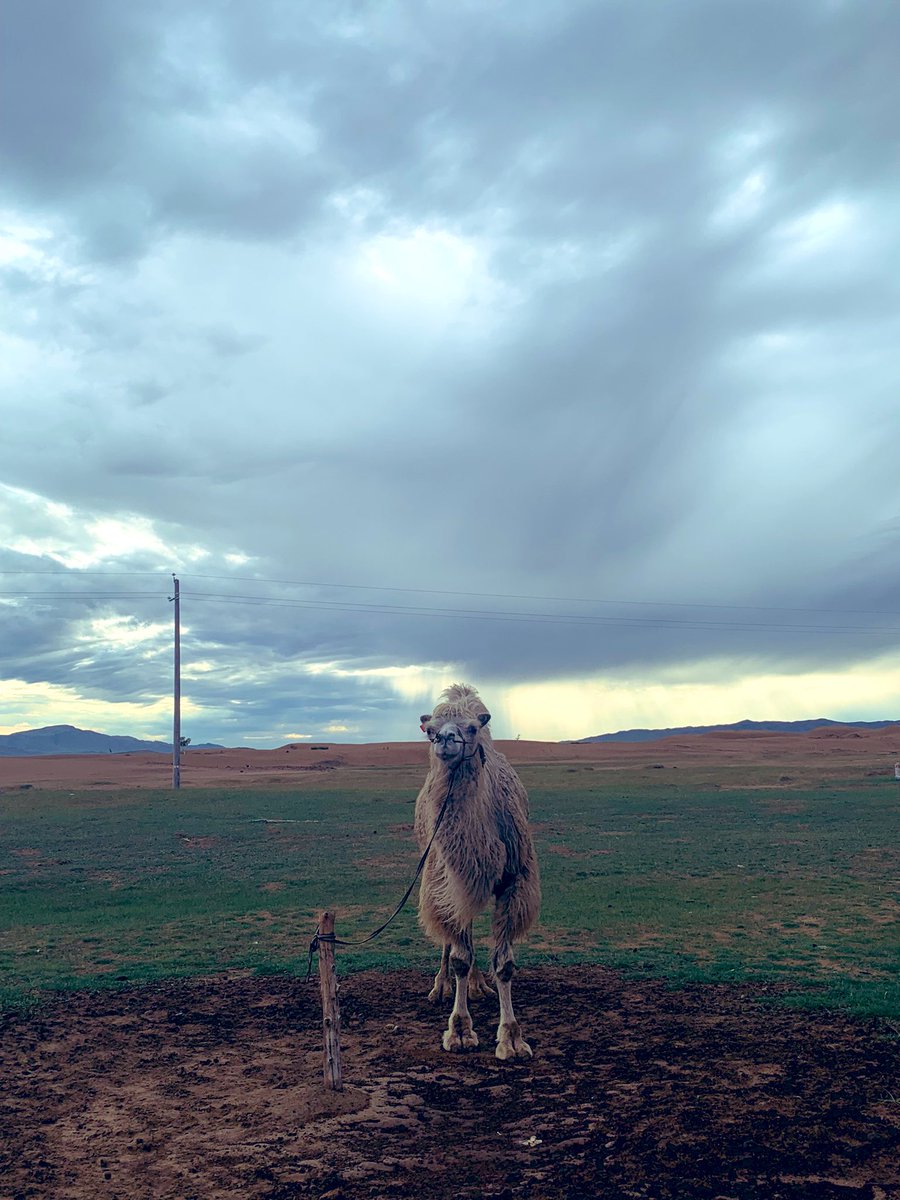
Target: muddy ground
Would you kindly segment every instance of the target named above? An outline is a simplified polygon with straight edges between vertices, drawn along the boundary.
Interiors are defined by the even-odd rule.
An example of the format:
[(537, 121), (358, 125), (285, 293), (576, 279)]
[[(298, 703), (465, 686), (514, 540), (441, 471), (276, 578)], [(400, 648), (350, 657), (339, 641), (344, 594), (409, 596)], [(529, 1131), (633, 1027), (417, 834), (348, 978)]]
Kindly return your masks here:
[(345, 1091), (326, 1094), (321, 1085), (321, 1012), (316, 984), (292, 978), (236, 976), (175, 982), (57, 1000), (30, 1017), (6, 1017), (0, 1035), (0, 1196), (74, 1200), (290, 1200), (295, 1197), (572, 1198), (883, 1200), (900, 1196), (900, 1040), (891, 1026), (773, 1006), (765, 988), (701, 985), (670, 992), (663, 983), (627, 980), (598, 966), (524, 971), (515, 984), (520, 1019), (536, 1054), (530, 1063), (500, 1064), (491, 1053), (497, 1002), (483, 999), (472, 1004), (482, 1046), (465, 1057), (447, 1055), (438, 1044), (444, 1015), (426, 1003), (427, 978), (418, 972), (359, 974), (341, 980)]

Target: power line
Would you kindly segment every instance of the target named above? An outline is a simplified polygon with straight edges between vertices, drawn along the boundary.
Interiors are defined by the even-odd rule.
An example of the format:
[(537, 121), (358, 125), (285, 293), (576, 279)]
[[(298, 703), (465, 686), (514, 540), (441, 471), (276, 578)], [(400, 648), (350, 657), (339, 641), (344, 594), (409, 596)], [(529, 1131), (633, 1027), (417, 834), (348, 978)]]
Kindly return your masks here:
[[(198, 579), (259, 584), (266, 583), (282, 586), (374, 591), (428, 595), (441, 595), (488, 599), (520, 600), (555, 603), (596, 604), (664, 608), (697, 608), (736, 611), (788, 612), (854, 616), (865, 615), (898, 616), (898, 610), (843, 609), (788, 606), (657, 600), (641, 600), (601, 597), (552, 596), (535, 594), (482, 592), (445, 589), (299, 580), (229, 574), (217, 574), (181, 572), (180, 579)], [(64, 570), (34, 571), (0, 568), (0, 574), (23, 575), (101, 575), (109, 577), (152, 576), (170, 578), (161, 571), (114, 571), (74, 568)], [(21, 593), (0, 592), (8, 595)]]
[(718, 629), (723, 631), (754, 630), (774, 632), (791, 632), (889, 634), (900, 634), (900, 628), (884, 626), (875, 627), (791, 624), (780, 624), (765, 622), (709, 621), (674, 618), (655, 618), (570, 614), (528, 613), (396, 605), (294, 600), (256, 596), (245, 596), (221, 593), (183, 592), (184, 596), (203, 602), (217, 602), (223, 604), (295, 608), (309, 610), (341, 611), (390, 615), (459, 618), (498, 621), (577, 625), (623, 625), (656, 628), (674, 628)]
[(629, 606), (706, 608), (732, 610), (813, 613), (840, 615), (879, 615), (898, 616), (897, 610), (830, 609), (782, 606), (727, 604), (704, 602), (632, 600), (596, 597), (569, 597), (528, 594), (481, 592), (426, 588), (289, 580), (259, 577), (184, 573), (183, 578), (269, 583), (289, 586), (397, 592), (416, 594), (443, 595), (490, 599), (511, 599), (558, 603), (603, 604)]
[(0, 597), (20, 597), (25, 598), (38, 597), (42, 598), (51, 597), (60, 600), (93, 599), (108, 598), (142, 598), (149, 597), (160, 598), (162, 593), (158, 591), (107, 591), (83, 592), (39, 591), (23, 590), (25, 591), (0, 591)]
[[(685, 617), (646, 617), (594, 614), (525, 612), (379, 603), (290, 599), (271, 596), (189, 591), (182, 594), (198, 601), (226, 604), (293, 608), (310, 610), (477, 620), (504, 622), (607, 626), (625, 626), (659, 629), (701, 629), (734, 632), (742, 630), (800, 633), (861, 634), (872, 636), (900, 633), (900, 628), (891, 626), (854, 626), (726, 620), (719, 621)], [(56, 601), (83, 601), (103, 599), (162, 599), (160, 591), (83, 591), (79, 592), (7, 590), (0, 592), (0, 597), (52, 599)], [(776, 610), (769, 611), (817, 612), (835, 615), (837, 610)], [(418, 589), (429, 594), (444, 594), (431, 589)], [(488, 595), (477, 593), (446, 593), (465, 595)], [(703, 607), (735, 608), (739, 606), (710, 606)]]
[(67, 576), (98, 575), (109, 577), (123, 577), (146, 576), (171, 578), (170, 574), (162, 570), (144, 571), (115, 571), (73, 567), (49, 570), (34, 570), (18, 568), (0, 568), (0, 575), (55, 576), (63, 575)]

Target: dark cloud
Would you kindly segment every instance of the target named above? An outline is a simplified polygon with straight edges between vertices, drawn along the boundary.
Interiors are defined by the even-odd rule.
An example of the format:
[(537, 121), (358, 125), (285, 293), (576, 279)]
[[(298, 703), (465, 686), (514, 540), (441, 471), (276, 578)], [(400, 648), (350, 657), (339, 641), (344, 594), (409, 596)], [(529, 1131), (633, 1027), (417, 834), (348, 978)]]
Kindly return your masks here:
[(114, 0), (92, 0), (76, 6), (57, 0), (12, 0), (3, 6), (0, 69), (0, 103), (8, 119), (3, 121), (0, 145), (6, 170), (32, 198), (49, 203), (81, 188), (94, 188), (97, 178), (112, 175), (128, 143), (139, 102), (141, 64), (157, 49), (153, 27), (141, 21), (136, 7), (116, 4)]
[[(892, 60), (900, 18), (893, 6), (792, 1), (726, 5), (707, 0), (644, 11), (630, 4), (341, 6), (306, 11), (288, 3), (130, 5), (13, 0), (4, 7), (0, 159), (4, 420), (0, 482), (10, 487), (8, 544), (74, 562), (183, 571), (193, 630), (189, 653), (216, 664), (191, 680), (192, 695), (231, 730), (343, 723), (371, 734), (398, 694), (387, 675), (308, 674), (310, 663), (357, 671), (451, 663), (463, 673), (512, 683), (632, 672), (640, 677), (729, 660), (742, 673), (846, 668), (892, 650), (898, 491), (892, 435), (897, 367), (897, 79)], [(79, 641), (91, 621), (129, 608), (87, 600), (76, 610), (18, 607), (0, 649), (10, 676), (76, 684), (92, 698), (165, 695), (164, 645)], [(247, 582), (239, 576), (380, 585), (385, 592)]]
[(136, 406), (141, 407), (153, 405), (167, 395), (166, 387), (157, 382), (149, 380), (134, 383), (130, 389)]

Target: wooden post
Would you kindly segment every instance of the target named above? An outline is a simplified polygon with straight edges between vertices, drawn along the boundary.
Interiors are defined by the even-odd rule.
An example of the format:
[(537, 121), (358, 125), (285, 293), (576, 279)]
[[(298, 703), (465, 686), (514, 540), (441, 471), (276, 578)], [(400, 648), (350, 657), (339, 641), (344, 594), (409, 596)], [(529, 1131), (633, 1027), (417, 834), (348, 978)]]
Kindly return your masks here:
[[(319, 968), (323, 1018), (324, 1054), (323, 1069), (325, 1088), (342, 1092), (342, 1072), (340, 1042), (340, 1013), (337, 995), (338, 989), (335, 967), (334, 942), (322, 939), (319, 943)], [(336, 926), (333, 912), (326, 911), (321, 914), (319, 925), (319, 935), (333, 935)]]

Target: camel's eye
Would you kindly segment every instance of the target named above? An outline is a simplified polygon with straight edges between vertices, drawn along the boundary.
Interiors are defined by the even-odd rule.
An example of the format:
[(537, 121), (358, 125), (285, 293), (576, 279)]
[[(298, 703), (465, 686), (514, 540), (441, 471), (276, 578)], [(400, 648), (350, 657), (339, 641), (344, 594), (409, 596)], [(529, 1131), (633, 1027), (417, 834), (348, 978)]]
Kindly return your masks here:
[(473, 736), (477, 733), (477, 727), (474, 725), (469, 725), (467, 728), (468, 735)]

